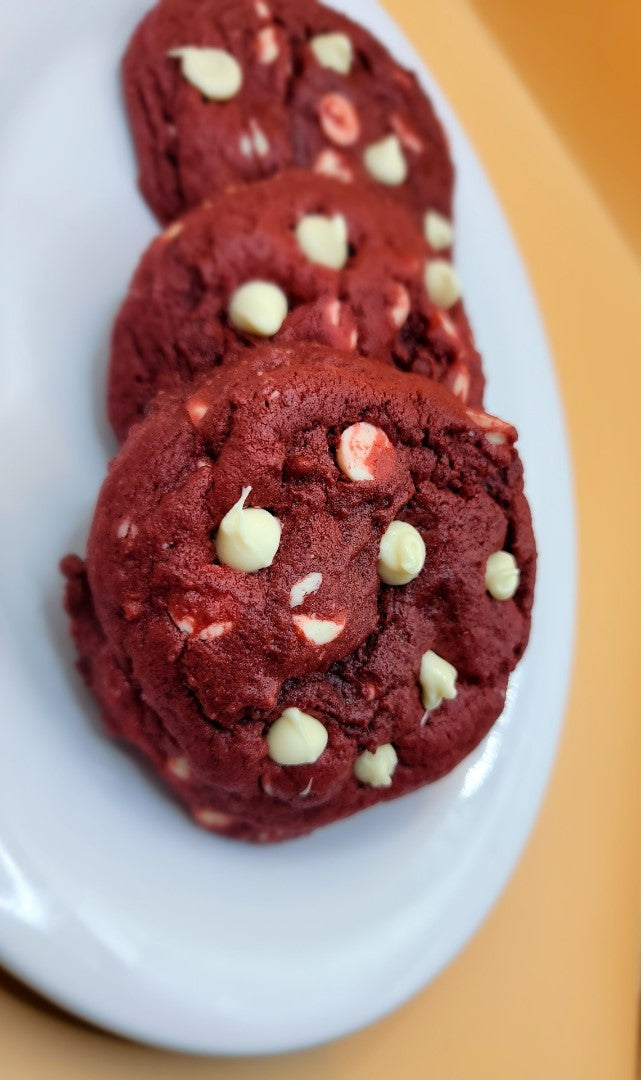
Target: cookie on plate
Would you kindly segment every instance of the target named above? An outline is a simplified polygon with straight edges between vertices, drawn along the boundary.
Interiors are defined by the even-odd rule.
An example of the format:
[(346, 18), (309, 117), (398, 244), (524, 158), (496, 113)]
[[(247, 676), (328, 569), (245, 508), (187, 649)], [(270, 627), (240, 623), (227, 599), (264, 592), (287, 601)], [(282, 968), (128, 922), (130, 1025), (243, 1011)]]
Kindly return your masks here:
[(252, 181), (294, 165), (387, 190), (408, 207), (421, 227), (442, 229), (442, 217), (450, 218), (453, 174), (446, 137), (428, 99), (414, 75), (397, 64), (381, 43), (365, 30), (337, 12), (311, 0), (160, 0), (137, 27), (123, 61), (124, 89), (138, 159), (140, 189), (160, 220), (167, 223), (192, 206), (240, 181)]
[(139, 748), (202, 825), (228, 836), (265, 842), (294, 837), (383, 800), (401, 795), (447, 773), (474, 748), (502, 711), (508, 679), (528, 640), (535, 569), (535, 547), (512, 426), (462, 404), (435, 382), (367, 360), (355, 361), (321, 345), (269, 346), (216, 371), (198, 387), (167, 398), (149, 418), (135, 426), (112, 466), (97, 503), (85, 565), (74, 555), (64, 561), (68, 607), (82, 672), (99, 700), (110, 732)]
[(484, 381), (480, 361), (459, 295), (458, 279), (450, 263), (422, 237), (405, 211), (378, 193), (297, 170), (231, 191), (183, 216), (154, 241), (143, 256), (114, 327), (108, 390), (108, 414), (118, 437), (123, 438), (132, 422), (142, 417), (156, 394), (206, 373), (240, 343), (250, 347), (266, 337), (282, 340), (311, 340), (384, 360), (442, 381), (468, 404), (481, 404)]

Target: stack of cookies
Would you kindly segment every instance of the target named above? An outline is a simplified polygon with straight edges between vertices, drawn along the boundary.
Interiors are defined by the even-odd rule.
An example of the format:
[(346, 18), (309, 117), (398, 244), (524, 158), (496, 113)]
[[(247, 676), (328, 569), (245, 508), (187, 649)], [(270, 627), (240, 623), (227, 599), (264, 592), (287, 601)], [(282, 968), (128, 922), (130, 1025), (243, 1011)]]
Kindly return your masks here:
[(74, 555), (63, 560), (67, 605), (82, 673), (100, 703), (109, 732), (139, 749), (202, 826), (225, 836), (261, 842), (289, 839), (444, 776), (477, 745), (503, 710), (508, 677), (528, 644), (536, 555), (513, 426), (483, 411), (484, 375), (452, 263), (452, 168), (446, 136), (422, 88), (366, 30), (313, 0), (160, 0), (135, 31), (124, 60), (125, 97), (139, 164), (141, 191), (165, 228), (143, 255), (114, 326), (107, 396), (109, 417), (121, 446), (100, 493), (84, 562)]

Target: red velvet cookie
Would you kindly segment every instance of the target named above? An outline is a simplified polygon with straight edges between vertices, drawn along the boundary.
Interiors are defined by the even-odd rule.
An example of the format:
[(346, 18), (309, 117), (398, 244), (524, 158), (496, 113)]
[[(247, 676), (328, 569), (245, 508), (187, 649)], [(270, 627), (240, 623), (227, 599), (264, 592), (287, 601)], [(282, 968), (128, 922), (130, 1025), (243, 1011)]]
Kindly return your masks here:
[(371, 34), (335, 11), (311, 0), (161, 0), (138, 25), (124, 59), (124, 89), (139, 165), (141, 191), (160, 220), (166, 222), (237, 181), (252, 181), (295, 165), (386, 190), (408, 207), (421, 227), (428, 210), (450, 216), (453, 175), (447, 141), (431, 105), (415, 76), (400, 66)]
[[(443, 382), (469, 404), (481, 404), (484, 378), (450, 264), (426, 242), (404, 210), (377, 193), (296, 170), (230, 192), (186, 214), (158, 237), (144, 254), (114, 327), (108, 391), (109, 416), (118, 437), (123, 438), (132, 422), (141, 418), (155, 395), (208, 372), (239, 343), (252, 347), (262, 339), (253, 331), (282, 340), (311, 340), (386, 360)], [(255, 291), (253, 302), (249, 282), (267, 282), (272, 288)], [(274, 307), (273, 321), (265, 322), (266, 303)]]
[(444, 775), (474, 748), (503, 709), (508, 676), (527, 645), (535, 570), (535, 549), (513, 427), (460, 403), (437, 383), (366, 360), (354, 361), (321, 346), (267, 346), (217, 371), (196, 388), (164, 399), (152, 416), (135, 426), (112, 466), (97, 503), (85, 566), (75, 555), (66, 558), (67, 605), (84, 675), (102, 705), (109, 731), (139, 748), (202, 824), (231, 837), (270, 842), (299, 835), (379, 801), (400, 795)]

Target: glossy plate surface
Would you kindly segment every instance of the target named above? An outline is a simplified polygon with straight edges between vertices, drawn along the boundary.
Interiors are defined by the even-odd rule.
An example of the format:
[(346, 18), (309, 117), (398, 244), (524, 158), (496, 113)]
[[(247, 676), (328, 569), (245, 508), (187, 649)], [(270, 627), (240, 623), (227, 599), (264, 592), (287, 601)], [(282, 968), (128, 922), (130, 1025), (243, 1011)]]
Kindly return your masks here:
[(561, 412), (540, 319), (508, 227), (476, 157), (443, 97), (400, 32), (376, 4), (359, 0), (340, 5), (377, 32), (403, 62), (421, 71), (450, 135), (458, 172), (456, 257), (489, 378), (487, 407), (517, 423), (541, 554), (532, 644), (512, 682), (505, 714), (477, 751), (450, 776), (430, 788), (293, 843), (262, 849), (226, 842), (197, 830), (134, 761), (101, 734), (94, 705), (76, 676), (62, 612), (57, 561), (68, 550), (82, 551), (96, 492), (114, 448), (102, 411), (109, 326), (136, 260), (155, 229), (134, 185), (134, 166), (119, 95), (117, 61), (145, 4), (135, 0), (88, 4), (83, 0), (24, 0), (5, 10), (0, 55), (0, 205), (4, 208), (0, 254), (0, 540), (0, 958), (17, 974), (73, 1011), (116, 1031), (159, 1045), (208, 1053), (255, 1053), (298, 1048), (342, 1035), (388, 1012), (431, 979), (474, 932), (502, 889), (529, 833), (551, 767), (562, 717), (571, 652), (575, 576), (571, 480)]

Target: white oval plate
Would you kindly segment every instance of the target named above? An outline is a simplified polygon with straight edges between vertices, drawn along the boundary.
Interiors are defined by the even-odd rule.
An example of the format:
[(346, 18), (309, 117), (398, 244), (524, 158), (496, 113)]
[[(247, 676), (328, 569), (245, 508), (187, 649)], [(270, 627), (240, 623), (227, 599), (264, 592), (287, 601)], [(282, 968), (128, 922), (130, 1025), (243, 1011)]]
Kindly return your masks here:
[(155, 227), (134, 187), (134, 166), (119, 95), (117, 63), (145, 1), (24, 0), (6, 9), (0, 53), (2, 250), (0, 257), (0, 451), (3, 463), (0, 485), (0, 688), (0, 956), (15, 973), (71, 1010), (107, 1028), (153, 1044), (204, 1053), (256, 1053), (296, 1049), (346, 1034), (391, 1010), (431, 979), (463, 945), (495, 902), (527, 838), (549, 774), (561, 722), (571, 653), (574, 580), (574, 542), (570, 473), (559, 402), (539, 316), (509, 230), (483, 171), (446, 101), (399, 30), (375, 3), (357, 0), (341, 5), (381, 36), (404, 63), (420, 71), (447, 127), (459, 172), (457, 249), (468, 305), (489, 374), (488, 407), (518, 424), (541, 556), (531, 648), (512, 681), (505, 713), (478, 750), (446, 779), (420, 792), (286, 845), (262, 849), (223, 841), (196, 829), (132, 758), (102, 735), (93, 703), (76, 675), (60, 599), (57, 559), (68, 550), (82, 551), (95, 495), (114, 447), (103, 414), (104, 369), (110, 323), (131, 271)]

